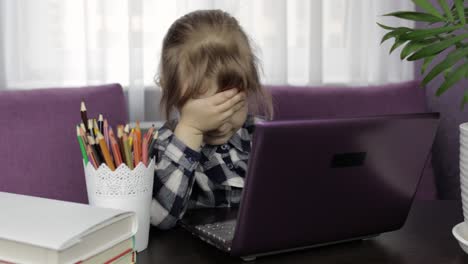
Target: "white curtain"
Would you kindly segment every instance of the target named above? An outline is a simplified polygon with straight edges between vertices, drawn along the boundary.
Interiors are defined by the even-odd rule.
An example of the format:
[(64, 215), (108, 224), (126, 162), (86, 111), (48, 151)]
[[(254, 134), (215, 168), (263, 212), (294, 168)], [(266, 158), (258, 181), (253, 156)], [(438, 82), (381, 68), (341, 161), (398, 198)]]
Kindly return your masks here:
[(119, 82), (128, 90), (131, 119), (145, 120), (144, 91), (149, 87), (154, 90), (153, 78), (158, 66), (162, 40), (168, 28), (174, 20), (186, 13), (198, 9), (222, 9), (235, 16), (253, 41), (254, 48), (263, 65), (263, 84), (289, 85), (332, 85), (336, 84), (355, 85), (380, 84), (413, 79), (413, 64), (399, 61), (398, 50), (389, 57), (390, 40), (380, 47), (379, 43), (384, 31), (376, 25), (377, 21), (396, 26), (413, 24), (379, 15), (398, 10), (414, 10), (413, 4), (407, 0), (239, 0), (42, 0), (0, 0), (0, 88), (12, 89), (66, 86)]

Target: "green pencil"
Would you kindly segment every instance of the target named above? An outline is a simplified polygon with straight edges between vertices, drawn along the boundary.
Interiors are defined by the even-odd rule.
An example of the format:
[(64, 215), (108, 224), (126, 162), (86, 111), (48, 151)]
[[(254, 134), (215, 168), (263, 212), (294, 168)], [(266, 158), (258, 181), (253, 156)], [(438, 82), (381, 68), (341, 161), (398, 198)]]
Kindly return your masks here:
[(126, 163), (129, 169), (132, 170), (134, 169), (132, 156), (131, 151), (128, 140), (126, 134), (124, 134), (123, 137), (123, 143), (125, 158)]
[(89, 162), (85, 147), (84, 142), (83, 143), (80, 133), (80, 129), (78, 125), (76, 128), (78, 141), (80, 146), (81, 151), (83, 159), (85, 163), (86, 166), (88, 162)]

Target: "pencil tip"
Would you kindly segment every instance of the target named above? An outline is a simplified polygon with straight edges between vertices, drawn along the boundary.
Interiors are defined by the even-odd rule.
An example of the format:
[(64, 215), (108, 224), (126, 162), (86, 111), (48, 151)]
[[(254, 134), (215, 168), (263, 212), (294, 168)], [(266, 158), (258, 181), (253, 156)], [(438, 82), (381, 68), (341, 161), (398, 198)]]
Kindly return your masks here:
[(83, 101), (81, 101), (81, 111), (86, 111), (86, 109), (85, 102)]
[(99, 121), (103, 121), (103, 115), (101, 114), (99, 114)]

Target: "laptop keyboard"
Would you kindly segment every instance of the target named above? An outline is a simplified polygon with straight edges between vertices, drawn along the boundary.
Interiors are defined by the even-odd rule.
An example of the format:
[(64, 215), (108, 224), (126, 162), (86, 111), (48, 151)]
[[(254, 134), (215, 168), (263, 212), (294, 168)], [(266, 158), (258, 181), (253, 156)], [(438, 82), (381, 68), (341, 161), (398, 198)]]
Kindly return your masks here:
[(194, 226), (196, 227), (194, 228), (208, 236), (208, 237), (225, 245), (229, 245), (229, 248), (234, 236), (234, 232), (236, 224), (236, 220), (229, 220), (229, 221), (210, 224), (198, 225)]

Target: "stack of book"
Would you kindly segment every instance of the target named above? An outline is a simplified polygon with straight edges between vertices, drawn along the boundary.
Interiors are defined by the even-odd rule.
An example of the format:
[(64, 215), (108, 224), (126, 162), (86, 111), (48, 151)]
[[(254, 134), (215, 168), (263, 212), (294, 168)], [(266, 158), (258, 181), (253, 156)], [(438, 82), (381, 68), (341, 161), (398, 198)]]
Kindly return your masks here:
[(136, 263), (136, 258), (134, 238), (138, 225), (135, 213), (115, 209), (95, 207), (88, 205), (16, 194), (0, 192), (0, 209), (2, 213), (0, 220), (0, 263), (45, 263), (49, 264), (74, 263), (86, 264), (91, 263), (121, 264)]

